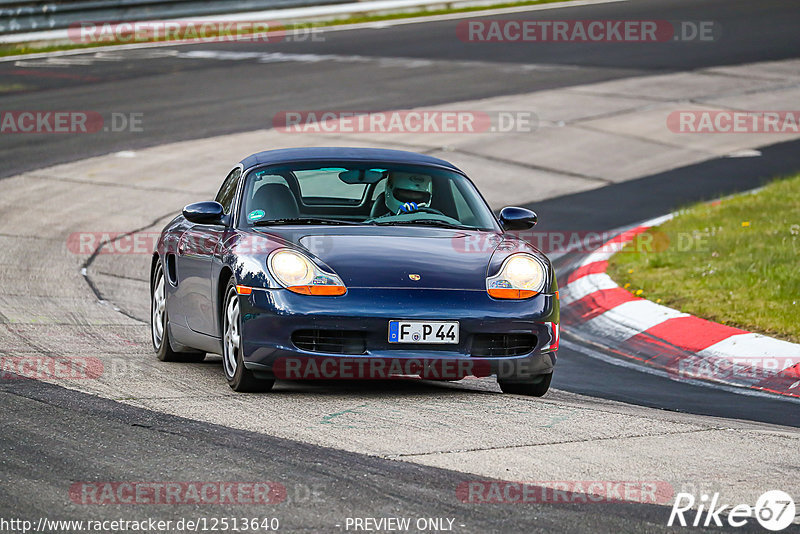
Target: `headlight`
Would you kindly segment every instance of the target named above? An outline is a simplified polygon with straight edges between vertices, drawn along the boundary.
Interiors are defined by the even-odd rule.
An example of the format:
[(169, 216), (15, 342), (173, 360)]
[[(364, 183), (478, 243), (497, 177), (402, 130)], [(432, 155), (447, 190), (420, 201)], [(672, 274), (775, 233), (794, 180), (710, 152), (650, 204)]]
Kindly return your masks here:
[(303, 256), (294, 252), (287, 250), (283, 250), (274, 254), (271, 259), (271, 269), (273, 273), (283, 285), (288, 286), (306, 285), (312, 280), (313, 266), (310, 261)]
[(310, 295), (324, 295), (329, 296), (344, 295), (346, 289), (340, 278), (335, 274), (322, 271), (315, 263), (302, 254), (290, 249), (279, 249), (271, 254), (268, 259), (268, 264), (270, 272), (282, 286), (296, 293)]
[(487, 291), (491, 297), (502, 299), (523, 299), (532, 297), (544, 290), (547, 274), (545, 265), (539, 260), (528, 254), (513, 254), (506, 259), (497, 275), (487, 278)]

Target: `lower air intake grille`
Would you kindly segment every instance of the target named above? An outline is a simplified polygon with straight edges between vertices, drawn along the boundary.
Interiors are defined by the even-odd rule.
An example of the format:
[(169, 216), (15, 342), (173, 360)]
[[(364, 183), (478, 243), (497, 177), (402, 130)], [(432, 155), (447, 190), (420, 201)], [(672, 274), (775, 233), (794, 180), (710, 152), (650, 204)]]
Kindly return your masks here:
[(357, 355), (366, 353), (366, 333), (356, 331), (322, 330), (314, 329), (312, 330), (301, 330), (295, 331), (292, 335), (292, 342), (298, 348), (305, 351), (338, 354), (353, 354)]
[(471, 356), (476, 357), (504, 357), (524, 355), (533, 351), (537, 343), (537, 336), (530, 334), (476, 334), (473, 339)]

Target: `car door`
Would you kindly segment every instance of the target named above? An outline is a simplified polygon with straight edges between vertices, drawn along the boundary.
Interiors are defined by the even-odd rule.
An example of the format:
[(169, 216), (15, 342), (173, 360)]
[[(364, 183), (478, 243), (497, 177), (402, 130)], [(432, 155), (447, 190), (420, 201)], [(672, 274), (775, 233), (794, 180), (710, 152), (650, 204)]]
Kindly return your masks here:
[[(215, 258), (218, 253), (228, 225), (192, 224), (180, 238), (177, 249), (179, 281), (183, 295), (183, 306), (189, 328), (197, 332), (209, 335), (218, 335), (214, 304), (215, 279), (213, 275)], [(228, 221), (230, 222), (239, 181), (242, 171), (241, 167), (237, 167), (228, 174), (215, 199), (222, 205)]]

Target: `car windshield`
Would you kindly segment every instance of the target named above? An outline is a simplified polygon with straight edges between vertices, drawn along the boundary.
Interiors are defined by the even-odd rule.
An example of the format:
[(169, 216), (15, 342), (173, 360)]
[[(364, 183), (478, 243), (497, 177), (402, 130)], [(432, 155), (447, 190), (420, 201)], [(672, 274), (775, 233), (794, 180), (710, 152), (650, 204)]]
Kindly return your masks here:
[(334, 163), (299, 164), (261, 167), (250, 171), (246, 177), (240, 219), (243, 226), (263, 226), (289, 224), (357, 224), (380, 225), (414, 225), (492, 231), (497, 230), (497, 224), (488, 206), (469, 180), (459, 173), (436, 167), (379, 163)]

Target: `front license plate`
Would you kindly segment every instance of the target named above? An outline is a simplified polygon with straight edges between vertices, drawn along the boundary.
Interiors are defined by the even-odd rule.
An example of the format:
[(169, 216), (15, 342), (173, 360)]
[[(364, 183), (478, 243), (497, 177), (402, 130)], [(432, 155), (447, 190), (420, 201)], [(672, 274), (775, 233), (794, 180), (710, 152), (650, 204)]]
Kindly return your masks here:
[(459, 322), (451, 322), (413, 321), (393, 321), (389, 321), (389, 343), (396, 343), (444, 344), (459, 344)]

